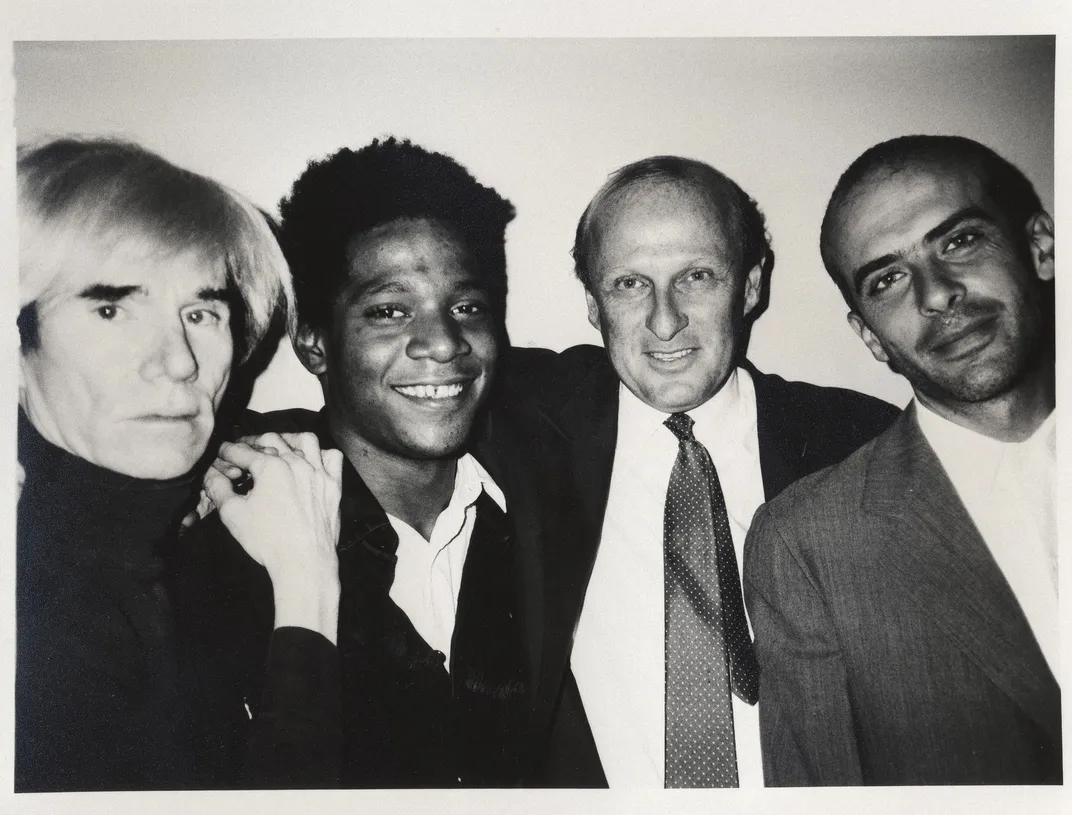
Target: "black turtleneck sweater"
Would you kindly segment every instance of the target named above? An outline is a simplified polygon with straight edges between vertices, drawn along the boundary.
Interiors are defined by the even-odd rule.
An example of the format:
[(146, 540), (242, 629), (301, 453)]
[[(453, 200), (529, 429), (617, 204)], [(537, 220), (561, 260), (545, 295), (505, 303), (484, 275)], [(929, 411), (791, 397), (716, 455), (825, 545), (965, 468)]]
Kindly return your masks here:
[(174, 532), (197, 487), (192, 475), (168, 481), (135, 479), (97, 467), (46, 442), (19, 411), (18, 453), (26, 475), (18, 505), (17, 546), (16, 754), (14, 787), (19, 791), (138, 789), (181, 786), (188, 775), (176, 654), (170, 604), (163, 586), (159, 548)]

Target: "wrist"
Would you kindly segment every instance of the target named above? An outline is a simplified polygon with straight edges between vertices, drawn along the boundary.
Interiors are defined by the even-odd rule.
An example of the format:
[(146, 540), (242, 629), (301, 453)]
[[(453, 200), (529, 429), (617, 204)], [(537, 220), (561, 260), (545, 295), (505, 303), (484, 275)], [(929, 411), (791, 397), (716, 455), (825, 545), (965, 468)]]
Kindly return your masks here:
[(337, 639), (340, 586), (336, 563), (330, 568), (321, 569), (315, 574), (290, 574), (278, 581), (273, 577), (273, 589), (275, 597), (275, 628), (288, 627), (301, 627), (320, 633), (334, 645)]

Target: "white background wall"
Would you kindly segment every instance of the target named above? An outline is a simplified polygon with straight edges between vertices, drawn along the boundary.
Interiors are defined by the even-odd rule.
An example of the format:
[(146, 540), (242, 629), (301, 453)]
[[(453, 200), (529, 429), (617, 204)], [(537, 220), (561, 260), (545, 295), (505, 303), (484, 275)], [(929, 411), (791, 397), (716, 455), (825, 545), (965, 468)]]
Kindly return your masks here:
[[(453, 156), (515, 203), (519, 215), (508, 231), (509, 327), (514, 344), (559, 348), (600, 339), (586, 321), (582, 289), (573, 277), (569, 252), (577, 217), (609, 172), (623, 164), (653, 154), (679, 154), (706, 160), (740, 182), (766, 213), (777, 257), (768, 311), (754, 329), (750, 357), (760, 368), (792, 378), (851, 387), (903, 404), (911, 394), (905, 384), (873, 360), (845, 323), (845, 307), (821, 265), (816, 241), (823, 208), (839, 173), (864, 149), (882, 139), (913, 132), (962, 134), (986, 143), (1024, 169), (1051, 210), (1053, 201), (1054, 81), (1053, 38), (976, 38), (595, 40), (591, 39), (222, 41), (15, 43), (16, 130), (19, 141), (67, 133), (120, 135), (137, 140), (180, 164), (225, 181), (271, 211), (309, 159), (391, 133)], [(285, 347), (257, 386), (251, 406), (260, 409), (321, 404), (317, 384)]]

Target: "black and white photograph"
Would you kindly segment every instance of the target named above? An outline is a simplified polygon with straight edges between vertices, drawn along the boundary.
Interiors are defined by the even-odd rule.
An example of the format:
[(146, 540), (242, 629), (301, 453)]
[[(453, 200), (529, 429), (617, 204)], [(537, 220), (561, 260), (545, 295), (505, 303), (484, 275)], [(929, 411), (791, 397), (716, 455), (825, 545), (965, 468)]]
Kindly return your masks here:
[(429, 811), (1062, 811), (1065, 802), (1060, 677), (1063, 488), (1057, 458), (1060, 343), (1055, 264), (1063, 40), (1053, 23), (1004, 33), (823, 30), (803, 36), (727, 36), (718, 27), (526, 37), (513, 30), (381, 32), (270, 29), (267, 19), (198, 37), (180, 31), (112, 37), (23, 24), (10, 43), (12, 133), (6, 160), (12, 362), (10, 535), (4, 558), (5, 798), (15, 811)]

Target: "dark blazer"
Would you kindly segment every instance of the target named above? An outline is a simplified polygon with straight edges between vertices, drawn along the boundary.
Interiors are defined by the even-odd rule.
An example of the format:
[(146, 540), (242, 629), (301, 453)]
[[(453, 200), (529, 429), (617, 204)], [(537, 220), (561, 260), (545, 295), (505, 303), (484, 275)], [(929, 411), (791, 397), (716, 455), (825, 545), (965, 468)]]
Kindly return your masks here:
[(888, 431), (837, 466), (796, 483), (756, 514), (745, 550), (745, 595), (755, 630), (761, 672), (760, 715), (766, 784), (882, 784), (1061, 783), (1060, 692), (1013, 594), (919, 427), (912, 407)]
[[(540, 349), (513, 349), (505, 367), (505, 381), (516, 397), (534, 405), (569, 446), (573, 479), (586, 530), (581, 539), (589, 545), (583, 552), (573, 552), (574, 580), (549, 592), (548, 625), (564, 626), (574, 632), (594, 563), (610, 486), (617, 431), (619, 380), (603, 348), (581, 345), (558, 354)], [(820, 387), (761, 373), (745, 362), (755, 384), (760, 461), (765, 497), (770, 500), (795, 480), (837, 462), (890, 426), (899, 410), (881, 400), (844, 389)], [(561, 710), (554, 726), (545, 783), (557, 786), (585, 786), (606, 784), (571, 674), (563, 664), (559, 702)], [(558, 659), (569, 656), (557, 651)]]
[[(393, 580), (397, 538), (382, 509), (348, 462), (344, 468), (339, 564), (342, 587), (338, 652), (342, 689), (341, 722), (323, 714), (322, 699), (310, 698), (311, 717), (298, 710), (281, 729), (275, 749), (259, 756), (254, 772), (241, 779), (242, 747), (249, 736), (248, 712), (257, 723), (272, 620), (271, 586), (265, 574), (214, 519), (190, 535), (180, 561), (174, 565), (178, 620), (190, 649), (213, 653), (201, 683), (203, 706), (215, 711), (216, 726), (205, 738), (210, 786), (498, 786), (525, 783), (542, 757), (557, 691), (571, 631), (546, 623), (546, 586), (571, 583), (572, 553), (580, 549), (565, 457), (520, 408), (488, 411), (472, 450), (505, 493), (508, 516), (491, 501), (482, 499), (463, 574), (448, 674), (441, 654), (429, 647), (387, 595)], [(244, 432), (315, 431), (324, 445), (332, 443), (323, 418), (302, 410), (250, 416), (242, 423)]]

